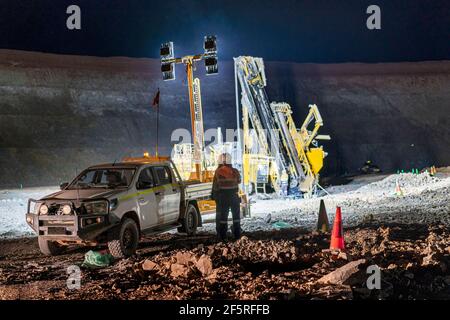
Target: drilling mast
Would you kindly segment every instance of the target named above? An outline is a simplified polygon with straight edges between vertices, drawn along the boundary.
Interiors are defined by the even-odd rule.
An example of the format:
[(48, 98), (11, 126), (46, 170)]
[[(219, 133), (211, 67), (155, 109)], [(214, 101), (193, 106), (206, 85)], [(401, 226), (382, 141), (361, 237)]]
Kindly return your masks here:
[[(253, 183), (257, 191), (258, 176), (257, 171), (262, 167), (266, 167), (272, 186), (278, 192), (280, 188), (282, 172), (289, 174), (290, 186), (309, 196), (315, 193), (318, 187), (319, 173), (323, 165), (323, 160), (327, 154), (323, 151), (323, 147), (317, 147), (317, 140), (330, 140), (328, 135), (317, 135), (318, 130), (323, 124), (317, 105), (310, 105), (310, 111), (301, 128), (297, 129), (292, 117), (292, 111), (290, 105), (286, 103), (269, 102), (265, 88), (267, 84), (263, 59), (249, 56), (234, 57), (236, 84), (240, 83), (241, 93), (242, 119), (243, 131), (243, 153), (242, 167), (244, 188), (248, 191)], [(307, 127), (315, 119), (315, 125), (313, 130), (309, 131)], [(236, 108), (239, 109), (238, 100), (238, 91), (236, 91)]]

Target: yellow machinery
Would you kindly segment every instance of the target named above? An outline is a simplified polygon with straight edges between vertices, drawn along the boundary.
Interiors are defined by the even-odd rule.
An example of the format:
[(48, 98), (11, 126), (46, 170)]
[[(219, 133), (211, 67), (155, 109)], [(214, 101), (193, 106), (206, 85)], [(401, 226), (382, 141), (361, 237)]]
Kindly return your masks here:
[[(317, 143), (316, 140), (328, 140), (331, 138), (326, 135), (317, 135), (319, 128), (323, 125), (323, 121), (319, 111), (317, 105), (309, 105), (309, 112), (300, 129), (297, 128), (292, 117), (292, 111), (290, 105), (286, 103), (271, 103), (271, 108), (277, 118), (277, 122), (280, 126), (280, 136), (285, 147), (288, 151), (293, 153), (291, 158), (297, 159), (301, 166), (304, 174), (304, 179), (300, 182), (299, 187), (300, 191), (310, 195), (318, 185), (319, 173), (323, 166), (323, 161), (326, 156), (322, 146), (316, 148)], [(311, 131), (307, 128), (314, 119), (314, 126)], [(289, 146), (294, 146), (294, 150)], [(294, 168), (289, 169), (294, 170)]]
[[(283, 173), (288, 176), (291, 191), (296, 189), (307, 197), (315, 194), (319, 185), (319, 173), (323, 165), (323, 160), (327, 154), (318, 145), (317, 140), (329, 140), (330, 136), (322, 135), (317, 135), (319, 128), (324, 124), (317, 105), (310, 105), (308, 116), (298, 130), (292, 117), (291, 107), (286, 103), (270, 103), (265, 89), (266, 79), (263, 59), (246, 56), (234, 58), (235, 66), (237, 124), (239, 129), (239, 111), (238, 84), (240, 84), (241, 92), (242, 120), (243, 137), (238, 137), (242, 142), (242, 166), (244, 190), (248, 192), (258, 191), (258, 186), (270, 184), (278, 193), (282, 184), (282, 177)], [(314, 119), (314, 126), (311, 131), (308, 127)]]

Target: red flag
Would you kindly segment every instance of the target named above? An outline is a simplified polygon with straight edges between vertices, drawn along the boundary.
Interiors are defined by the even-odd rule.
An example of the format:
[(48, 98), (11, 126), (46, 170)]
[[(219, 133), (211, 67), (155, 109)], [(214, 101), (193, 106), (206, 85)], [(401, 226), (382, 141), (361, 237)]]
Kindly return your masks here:
[(159, 87), (158, 90), (155, 96), (154, 96), (152, 105), (153, 107), (157, 106), (157, 107), (159, 106), (159, 102), (160, 92)]

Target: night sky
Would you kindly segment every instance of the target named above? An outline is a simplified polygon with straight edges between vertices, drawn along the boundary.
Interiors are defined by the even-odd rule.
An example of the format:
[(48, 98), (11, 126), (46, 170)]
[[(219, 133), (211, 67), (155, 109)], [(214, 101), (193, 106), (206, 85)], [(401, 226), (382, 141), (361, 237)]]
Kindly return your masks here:
[[(199, 0), (150, 0), (0, 0), (0, 48), (70, 54), (105, 56), (158, 57), (160, 43), (168, 40), (175, 41), (176, 55), (201, 53), (203, 36), (207, 34), (217, 34), (219, 41), (220, 59), (226, 59), (242, 54), (261, 56), (268, 60), (326, 63), (339, 62), (388, 62), (450, 59), (450, 0), (358, 0), (312, 0), (308, 1), (282, 0)], [(66, 27), (66, 8), (72, 4), (80, 5), (82, 13), (82, 31), (69, 31)], [(373, 3), (381, 7), (382, 29), (371, 31), (366, 28), (366, 8)]]

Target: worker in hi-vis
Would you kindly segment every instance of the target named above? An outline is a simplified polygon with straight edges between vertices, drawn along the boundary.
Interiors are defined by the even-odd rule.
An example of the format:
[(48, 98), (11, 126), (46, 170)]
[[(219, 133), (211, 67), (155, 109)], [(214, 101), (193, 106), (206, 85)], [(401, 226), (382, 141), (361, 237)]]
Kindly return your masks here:
[(240, 220), (240, 199), (238, 194), (241, 177), (239, 171), (231, 166), (231, 154), (225, 153), (219, 156), (219, 165), (215, 172), (213, 182), (212, 198), (216, 201), (216, 226), (217, 234), (220, 240), (226, 240), (228, 215), (231, 208), (233, 221), (233, 234), (235, 239), (239, 239), (241, 235)]
[(287, 170), (282, 170), (282, 173), (280, 178), (281, 182), (281, 191), (283, 196), (287, 196), (288, 194), (289, 177), (286, 171)]

